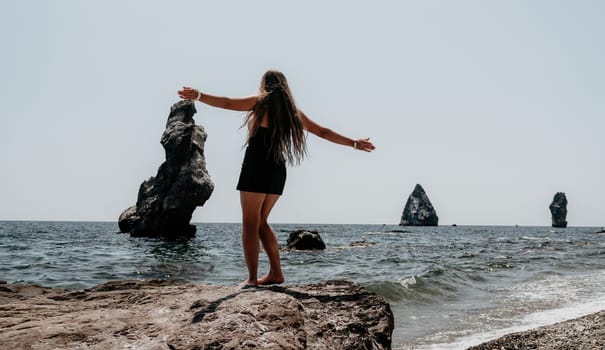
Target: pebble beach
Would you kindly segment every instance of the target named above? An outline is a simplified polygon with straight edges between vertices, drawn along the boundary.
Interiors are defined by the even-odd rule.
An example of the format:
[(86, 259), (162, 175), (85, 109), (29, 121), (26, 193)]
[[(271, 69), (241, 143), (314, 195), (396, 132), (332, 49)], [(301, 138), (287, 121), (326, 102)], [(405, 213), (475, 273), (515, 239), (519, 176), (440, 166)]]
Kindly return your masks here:
[(605, 348), (605, 310), (585, 316), (570, 320), (521, 332), (512, 333), (482, 344), (468, 348), (468, 350), (491, 350), (534, 349), (565, 350), (577, 349), (588, 350), (600, 350)]

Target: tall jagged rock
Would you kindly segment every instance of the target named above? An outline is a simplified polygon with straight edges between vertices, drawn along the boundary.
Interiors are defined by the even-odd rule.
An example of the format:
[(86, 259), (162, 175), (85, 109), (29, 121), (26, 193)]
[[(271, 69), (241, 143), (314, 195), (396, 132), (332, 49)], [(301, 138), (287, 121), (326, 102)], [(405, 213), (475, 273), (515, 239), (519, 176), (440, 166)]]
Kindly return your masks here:
[(424, 190), (420, 184), (417, 183), (413, 191), (410, 195), (405, 206), (401, 219), (400, 225), (409, 226), (437, 226), (439, 220), (436, 212)]
[(566, 214), (567, 216), (567, 199), (565, 193), (561, 192), (557, 192), (554, 197), (552, 202), (549, 207), (552, 217), (552, 227), (564, 228), (567, 227)]
[(119, 218), (119, 226), (121, 231), (125, 233), (129, 232), (133, 236), (141, 236), (173, 238), (185, 236), (190, 237), (195, 236), (196, 228), (190, 222), (193, 212), (197, 206), (202, 206), (210, 196), (213, 190), (214, 186), (206, 169), (206, 163), (204, 155), (204, 146), (207, 135), (203, 127), (195, 124), (193, 117), (196, 111), (193, 101), (185, 100), (175, 103), (171, 108), (165, 130), (161, 138), (161, 143), (165, 150), (166, 161), (160, 165), (156, 176), (150, 178), (142, 183), (139, 189), (136, 205), (130, 207), (123, 211)]

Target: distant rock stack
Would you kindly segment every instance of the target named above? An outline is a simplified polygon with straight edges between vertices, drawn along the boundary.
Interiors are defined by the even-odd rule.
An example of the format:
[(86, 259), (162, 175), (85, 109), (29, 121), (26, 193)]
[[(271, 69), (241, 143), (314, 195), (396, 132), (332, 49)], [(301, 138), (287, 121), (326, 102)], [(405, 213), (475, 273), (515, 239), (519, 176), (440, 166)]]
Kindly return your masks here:
[(161, 143), (165, 150), (166, 160), (159, 168), (156, 176), (150, 178), (142, 183), (139, 189), (136, 205), (132, 206), (124, 211), (119, 218), (119, 225), (121, 232), (129, 233), (133, 236), (162, 237), (168, 238), (185, 237), (194, 237), (196, 230), (195, 226), (190, 224), (193, 212), (197, 206), (202, 206), (213, 192), (214, 185), (206, 169), (206, 163), (204, 155), (204, 146), (207, 135), (203, 127), (196, 125), (193, 116), (196, 112), (194, 101), (184, 100), (174, 104), (171, 109), (164, 132), (161, 139)]
[(437, 214), (423, 188), (420, 184), (417, 184), (408, 199), (402, 215), (400, 225), (409, 226), (437, 226), (439, 221)]
[(563, 228), (567, 227), (566, 214), (567, 216), (567, 204), (568, 204), (565, 193), (561, 192), (557, 192), (554, 197), (552, 202), (549, 207), (552, 217), (552, 227)]

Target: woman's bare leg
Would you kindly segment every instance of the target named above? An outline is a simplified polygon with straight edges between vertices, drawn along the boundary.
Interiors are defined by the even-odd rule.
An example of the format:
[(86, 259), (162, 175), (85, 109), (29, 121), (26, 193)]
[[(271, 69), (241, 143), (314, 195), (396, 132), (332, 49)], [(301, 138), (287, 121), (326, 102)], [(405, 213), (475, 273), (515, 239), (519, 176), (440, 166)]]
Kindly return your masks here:
[(244, 256), (248, 271), (248, 278), (244, 283), (247, 285), (258, 285), (257, 275), (259, 252), (259, 231), (261, 220), (261, 210), (266, 194), (240, 191), (240, 198), (242, 210), (242, 243)]
[(276, 236), (274, 232), (267, 222), (268, 217), (272, 209), (280, 196), (268, 194), (266, 196), (261, 209), (261, 218), (259, 230), (259, 235), (264, 249), (268, 256), (270, 265), (270, 271), (266, 276), (258, 280), (258, 284), (264, 285), (269, 284), (279, 284), (284, 282), (284, 277), (282, 272), (279, 252), (279, 248)]

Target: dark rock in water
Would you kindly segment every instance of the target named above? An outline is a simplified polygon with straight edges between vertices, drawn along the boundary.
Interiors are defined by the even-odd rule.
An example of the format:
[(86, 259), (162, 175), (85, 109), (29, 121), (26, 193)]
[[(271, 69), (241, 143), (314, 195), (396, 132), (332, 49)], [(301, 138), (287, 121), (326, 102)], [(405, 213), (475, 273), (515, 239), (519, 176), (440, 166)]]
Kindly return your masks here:
[(596, 232), (597, 233), (605, 233), (605, 229), (601, 228), (601, 230)]
[(122, 212), (118, 220), (119, 230), (120, 228), (121, 233), (125, 233), (130, 232), (140, 219), (137, 215), (136, 209), (137, 209), (136, 205), (135, 205), (128, 208)]
[(567, 227), (566, 214), (567, 216), (567, 201), (565, 193), (557, 192), (554, 197), (552, 202), (549, 207), (552, 215), (552, 227), (563, 228)]
[(411, 231), (405, 230), (400, 230), (394, 229), (396, 230), (390, 230), (384, 231), (382, 232), (389, 233), (411, 233)]
[(394, 323), (393, 314), (388, 303), (378, 296), (353, 283), (344, 281), (329, 281), (311, 285), (270, 287), (243, 289), (237, 286), (195, 285), (174, 281), (152, 280), (124, 280), (110, 282), (85, 290), (65, 289), (9, 284), (6, 291), (0, 290), (0, 343), (3, 349), (89, 349), (94, 350), (117, 349), (301, 349), (390, 349)]
[(291, 232), (287, 240), (288, 249), (305, 250), (323, 250), (327, 247), (317, 231), (313, 230), (296, 230), (298, 231)]
[(161, 143), (165, 150), (166, 160), (159, 168), (156, 176), (150, 178), (142, 183), (139, 189), (136, 205), (132, 206), (124, 211), (119, 218), (119, 227), (123, 233), (129, 232), (133, 236), (163, 237), (167, 238), (186, 237), (191, 237), (195, 235), (196, 229), (190, 222), (193, 212), (197, 206), (202, 206), (210, 196), (213, 190), (214, 186), (206, 169), (206, 163), (204, 155), (204, 146), (207, 135), (202, 126), (196, 125), (193, 116), (196, 112), (194, 101), (184, 100), (174, 104), (171, 109), (164, 132), (161, 139)]
[(408, 199), (402, 214), (400, 225), (407, 226), (437, 226), (439, 221), (437, 214), (424, 190), (420, 184), (417, 184)]

